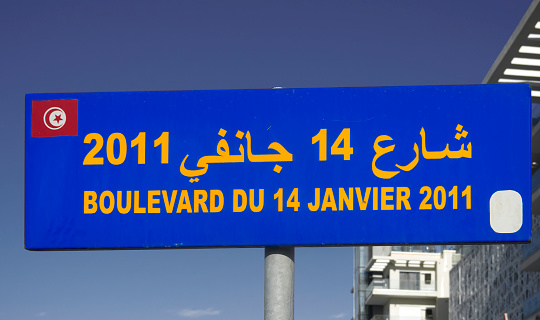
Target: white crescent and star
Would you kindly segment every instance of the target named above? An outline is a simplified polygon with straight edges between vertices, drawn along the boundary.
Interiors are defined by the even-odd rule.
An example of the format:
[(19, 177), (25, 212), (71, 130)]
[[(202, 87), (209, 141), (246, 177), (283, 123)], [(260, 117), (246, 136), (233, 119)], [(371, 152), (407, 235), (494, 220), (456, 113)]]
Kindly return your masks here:
[(48, 128), (52, 130), (57, 130), (61, 128), (66, 124), (67, 118), (65, 113), (61, 108), (57, 107), (50, 107), (44, 114), (44, 123), (47, 127)]

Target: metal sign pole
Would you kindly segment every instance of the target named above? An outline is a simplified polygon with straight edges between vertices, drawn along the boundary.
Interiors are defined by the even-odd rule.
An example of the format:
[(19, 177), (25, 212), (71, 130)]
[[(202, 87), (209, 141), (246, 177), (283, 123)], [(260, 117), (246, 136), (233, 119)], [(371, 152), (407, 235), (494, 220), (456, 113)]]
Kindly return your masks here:
[(294, 320), (294, 247), (265, 247), (265, 271), (264, 294), (264, 320)]

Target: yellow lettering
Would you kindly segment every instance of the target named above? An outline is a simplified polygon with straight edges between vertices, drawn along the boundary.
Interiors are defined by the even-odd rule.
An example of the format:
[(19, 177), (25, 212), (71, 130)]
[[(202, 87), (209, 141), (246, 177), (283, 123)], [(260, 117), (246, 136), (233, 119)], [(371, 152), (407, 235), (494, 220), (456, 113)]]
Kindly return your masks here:
[(364, 199), (362, 196), (361, 189), (358, 187), (356, 187), (355, 190), (360, 208), (362, 210), (366, 210), (370, 195), (371, 191), (371, 187), (367, 187), (365, 192)]
[(294, 188), (289, 197), (287, 201), (287, 207), (289, 207), (293, 208), (294, 211), (298, 211), (299, 207), (300, 207), (300, 203), (298, 200), (298, 188)]
[(208, 212), (207, 206), (206, 206), (205, 202), (207, 199), (207, 192), (204, 190), (194, 190), (194, 211), (195, 213), (199, 212), (199, 205), (203, 213), (204, 212)]
[[(103, 138), (100, 134), (96, 133), (90, 133), (85, 137), (84, 142), (85, 144), (89, 144), (94, 140), (96, 141), (96, 145), (90, 150), (83, 161), (83, 165), (103, 165), (104, 162), (103, 157), (95, 157), (96, 155), (101, 149), (103, 145)], [(96, 195), (96, 201), (97, 199), (97, 193)], [(96, 209), (97, 211), (97, 206)]]
[(394, 150), (395, 145), (391, 145), (386, 147), (379, 147), (379, 143), (383, 141), (391, 141), (393, 140), (390, 136), (382, 135), (377, 137), (374, 143), (373, 147), (376, 153), (372, 161), (372, 170), (375, 176), (384, 179), (389, 179), (398, 174), (400, 171), (387, 171), (381, 170), (376, 167), (376, 162), (379, 157)]
[(160, 213), (160, 208), (155, 208), (152, 206), (159, 204), (160, 200), (159, 199), (155, 199), (154, 196), (156, 196), (160, 194), (160, 191), (158, 190), (152, 190), (148, 191), (148, 213)]
[[(245, 191), (240, 189), (234, 189), (233, 192), (233, 212), (242, 212), (246, 209), (247, 205), (247, 195)], [(239, 198), (238, 200), (239, 195), (241, 199), (240, 202), (241, 203), (239, 206)]]
[(428, 186), (423, 186), (420, 190), (420, 194), (426, 194), (419, 207), (420, 210), (430, 210), (432, 209), (432, 205), (428, 203), (426, 203), (430, 200), (432, 193), (431, 188)]
[[(144, 132), (140, 132), (138, 136), (134, 139), (131, 142), (131, 148), (137, 146), (138, 150), (138, 164), (145, 164), (145, 153), (146, 133)], [(150, 211), (150, 204), (149, 206), (149, 213)]]
[(332, 188), (326, 188), (326, 191), (323, 200), (321, 211), (326, 211), (327, 208), (332, 208), (332, 211), (336, 211), (337, 209), (334, 196), (333, 193)]
[(387, 193), (393, 193), (394, 189), (393, 187), (382, 187), (381, 190), (381, 210), (392, 210), (394, 209), (394, 205), (390, 204), (387, 204), (387, 201), (392, 201), (393, 199), (393, 195)]
[[(210, 190), (210, 212), (219, 212), (223, 209), (224, 203), (224, 198), (223, 193), (219, 190)], [(218, 199), (218, 204), (216, 207), (216, 196)]]
[[(353, 149), (350, 145), (350, 128), (344, 128), (340, 134), (331, 147), (331, 154), (334, 155), (338, 155), (340, 154), (344, 156), (344, 160), (350, 160), (350, 155), (354, 154), (353, 153)], [(342, 140), (343, 142), (343, 147), (338, 147), (341, 143)]]
[(181, 193), (176, 213), (180, 213), (185, 209), (188, 213), (192, 213), (192, 210), (190, 202), (188, 192), (187, 194), (187, 190), (182, 190)]
[(397, 187), (396, 202), (397, 200), (397, 210), (401, 210), (401, 204), (403, 203), (406, 209), (407, 210), (411, 210), (411, 207), (409, 203), (408, 199), (410, 196), (410, 192), (409, 188), (405, 187)]
[(343, 211), (344, 205), (343, 206), (344, 202), (347, 207), (347, 210), (353, 210), (353, 188), (349, 188), (348, 197), (347, 195), (344, 188), (339, 188), (339, 211)]
[(254, 201), (255, 203), (254, 196), (255, 198), (254, 192), (255, 194), (254, 189), (250, 189), (250, 208), (252, 212), (259, 212), (263, 209), (264, 203), (264, 189), (259, 189), (259, 203), (256, 207)]
[(274, 199), (276, 200), (277, 198), (278, 202), (278, 212), (282, 212), (283, 210), (283, 189), (281, 188), (279, 188), (277, 192), (274, 195)]
[(162, 193), (166, 210), (167, 213), (172, 213), (173, 211), (175, 201), (177, 194), (177, 190), (173, 190), (170, 201), (169, 200), (166, 190), (163, 190)]
[[(106, 148), (107, 152), (107, 157), (110, 163), (114, 165), (118, 165), (123, 163), (126, 157), (127, 153), (127, 145), (126, 140), (124, 135), (120, 133), (112, 133), (107, 140), (107, 144)], [(119, 143), (119, 155), (117, 158), (114, 153), (114, 144), (117, 139)]]
[(154, 141), (154, 147), (156, 147), (161, 144), (161, 163), (165, 164), (169, 162), (169, 132), (163, 132), (159, 138), (155, 140)]
[(373, 210), (378, 210), (378, 189), (379, 188), (375, 187), (373, 189)]
[(131, 191), (126, 191), (126, 205), (124, 208), (122, 205), (122, 191), (117, 191), (117, 207), (118, 211), (122, 214), (126, 214), (130, 211), (131, 207)]
[(320, 188), (315, 188), (315, 195), (314, 204), (312, 203), (308, 203), (308, 207), (310, 211), (317, 211), (320, 205)]
[(139, 195), (139, 191), (134, 191), (134, 213), (146, 213), (146, 208), (144, 207), (140, 207), (139, 202), (140, 204)]
[(96, 212), (97, 212), (97, 202), (96, 204), (97, 197), (97, 193), (94, 191), (84, 191), (84, 214), (92, 214)]
[[(113, 193), (110, 191), (104, 191), (100, 196), (100, 208), (101, 210), (104, 214), (108, 214), (112, 212), (113, 211), (115, 202)], [(105, 198), (109, 198), (109, 205), (107, 208), (105, 205)]]

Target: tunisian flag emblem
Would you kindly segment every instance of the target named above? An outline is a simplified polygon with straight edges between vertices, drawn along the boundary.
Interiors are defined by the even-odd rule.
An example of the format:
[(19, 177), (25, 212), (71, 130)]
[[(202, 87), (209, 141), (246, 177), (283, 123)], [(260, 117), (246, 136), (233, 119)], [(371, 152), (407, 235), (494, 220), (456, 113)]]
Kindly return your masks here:
[(78, 112), (78, 100), (74, 99), (62, 99), (60, 100), (32, 101), (32, 137), (45, 137), (68, 136), (77, 136)]

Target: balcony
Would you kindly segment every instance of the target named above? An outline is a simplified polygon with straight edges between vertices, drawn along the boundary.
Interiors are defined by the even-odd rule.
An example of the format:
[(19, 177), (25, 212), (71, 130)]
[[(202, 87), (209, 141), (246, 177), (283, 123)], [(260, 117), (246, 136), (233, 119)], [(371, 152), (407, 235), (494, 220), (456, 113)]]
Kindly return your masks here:
[(440, 253), (444, 251), (442, 250), (455, 250), (456, 246), (454, 245), (433, 245), (429, 246), (392, 246), (392, 247), (391, 251), (408, 252), (430, 253)]
[(375, 315), (369, 320), (432, 320), (435, 318), (431, 317), (425, 317), (405, 316), (398, 316), (380, 315)]
[(532, 236), (532, 240), (530, 244), (522, 244), (522, 254), (521, 271), (533, 271), (540, 272), (540, 231), (536, 231)]
[(366, 291), (367, 298), (365, 303), (368, 305), (383, 305), (391, 298), (437, 298), (437, 288), (436, 283), (434, 280), (429, 283), (417, 280), (412, 281), (400, 279), (374, 279), (368, 287)]

